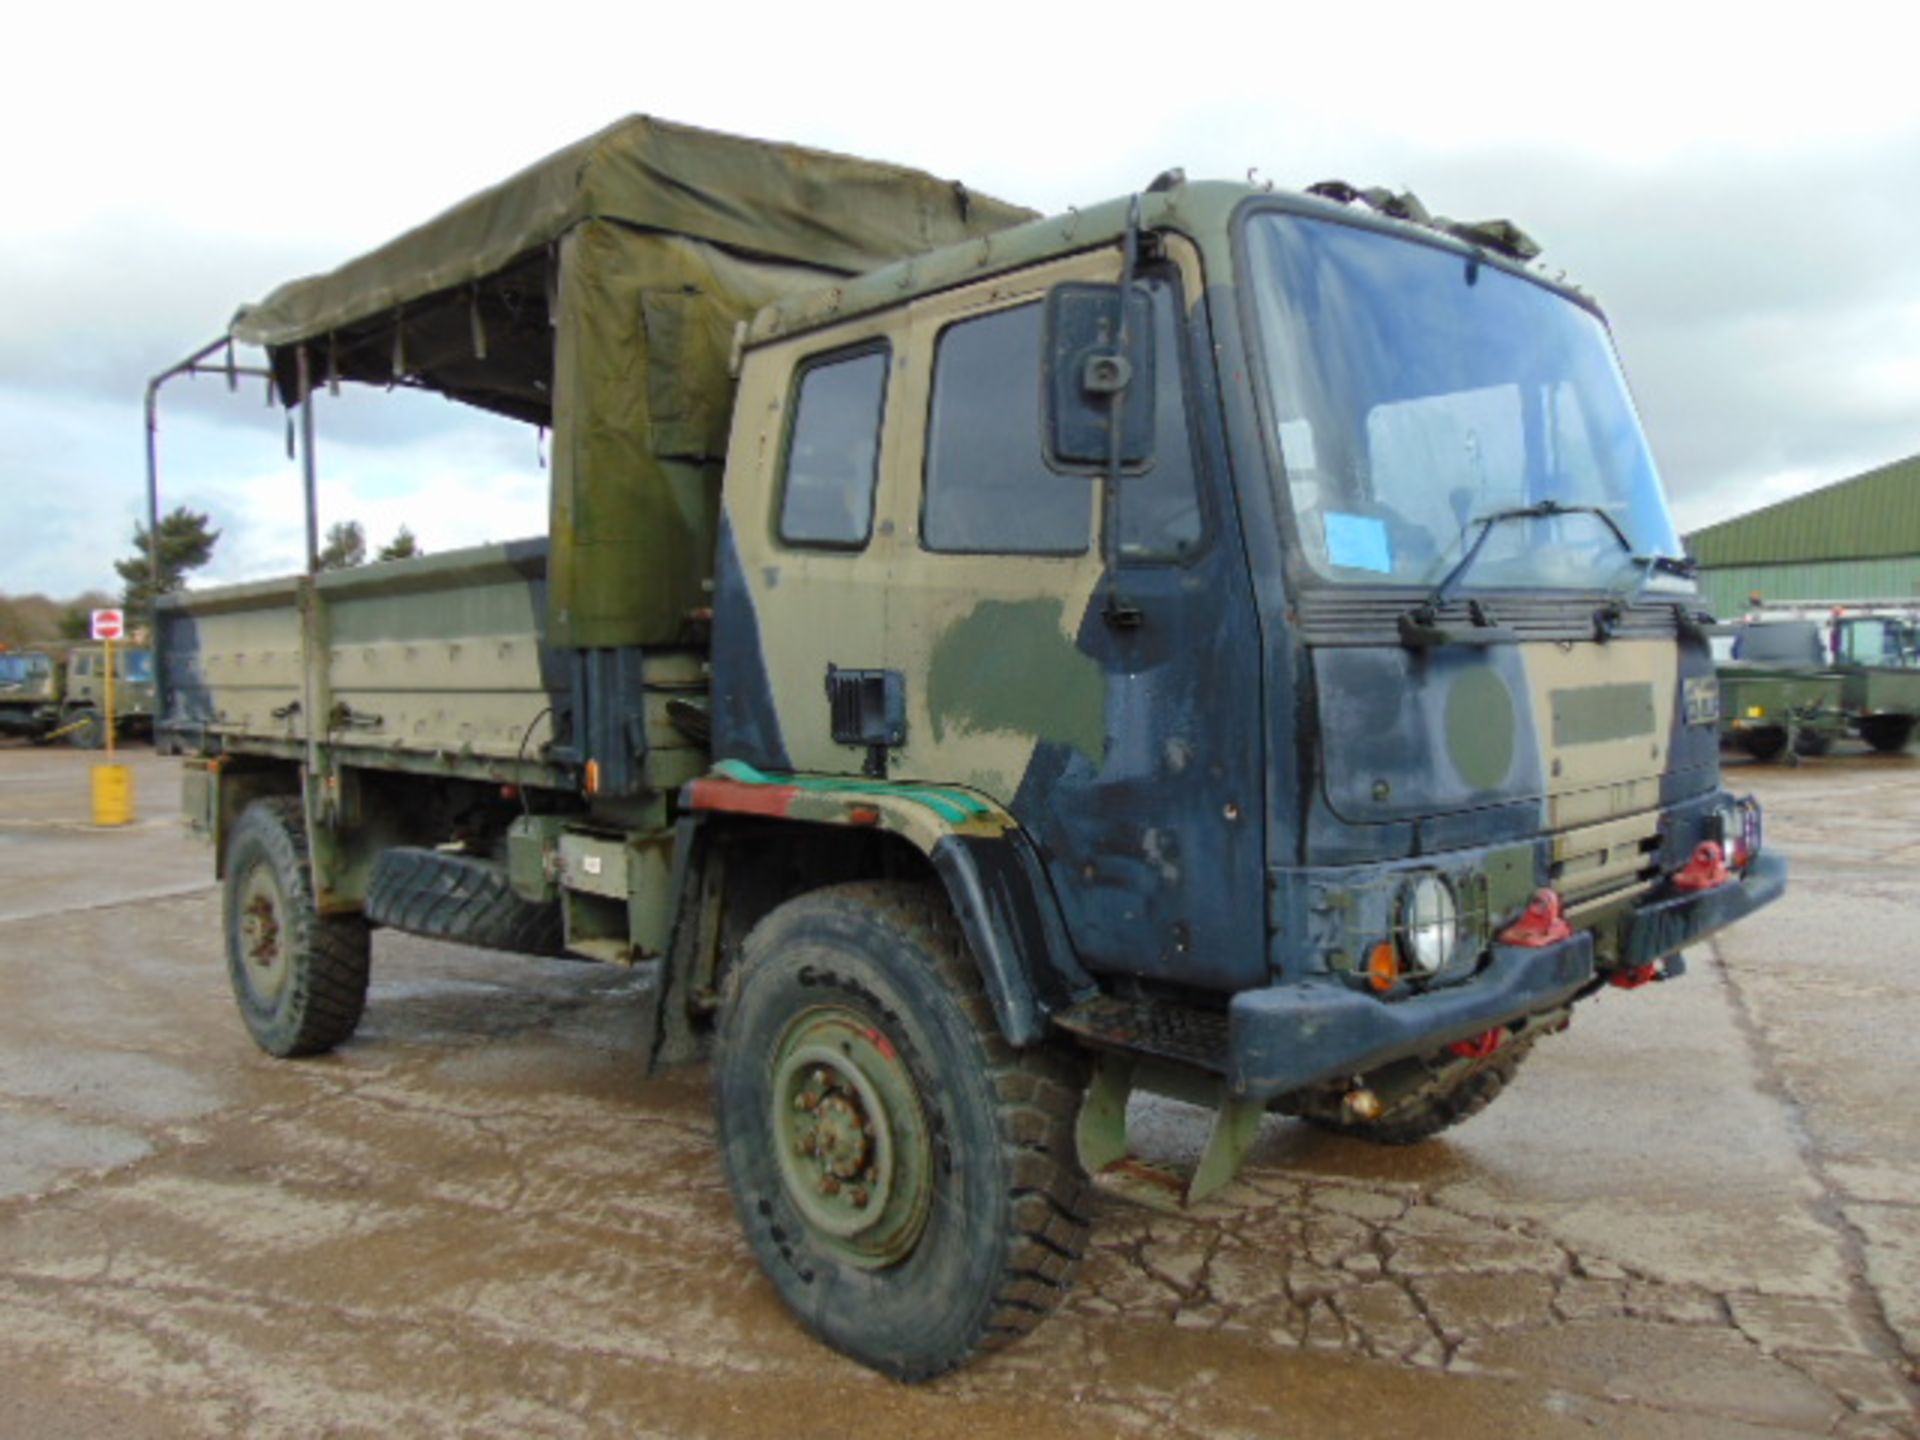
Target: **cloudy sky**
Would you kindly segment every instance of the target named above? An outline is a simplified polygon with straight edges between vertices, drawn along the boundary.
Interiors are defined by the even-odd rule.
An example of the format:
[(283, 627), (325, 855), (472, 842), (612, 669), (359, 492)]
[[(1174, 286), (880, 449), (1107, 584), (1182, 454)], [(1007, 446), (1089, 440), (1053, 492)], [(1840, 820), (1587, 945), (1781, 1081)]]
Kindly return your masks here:
[[(1057, 7), (979, 3), (965, 7), (721, 4), (610, 7), (389, 4), (31, 7), (9, 21), (10, 66), (0, 116), (0, 593), (107, 586), (145, 504), (140, 403), (145, 378), (220, 333), (234, 308), (293, 276), (329, 268), (558, 147), (631, 111), (912, 164), (1049, 211), (1125, 193), (1172, 164), (1199, 178), (1248, 172), (1293, 188), (1330, 176), (1413, 189), (1438, 213), (1515, 218), (1606, 308), (1684, 529), (1920, 451), (1920, 92), (1908, 74), (1914, 24), (1892, 6), (1551, 5)], [(546, 482), (536, 433), (431, 398), (374, 393), (322, 403), (322, 522), (359, 518), (376, 545), (406, 523), (431, 550), (542, 529)], [(169, 389), (162, 410), (163, 500), (210, 511), (224, 536), (206, 581), (264, 575), (298, 566), (301, 516), (280, 413), (204, 379)]]

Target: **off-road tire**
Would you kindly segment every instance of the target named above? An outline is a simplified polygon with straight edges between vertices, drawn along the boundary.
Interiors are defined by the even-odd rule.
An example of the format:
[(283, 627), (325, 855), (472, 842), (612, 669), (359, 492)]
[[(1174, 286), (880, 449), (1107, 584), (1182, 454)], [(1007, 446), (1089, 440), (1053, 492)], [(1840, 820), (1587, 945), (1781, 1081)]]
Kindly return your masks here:
[(1764, 762), (1773, 762), (1788, 752), (1788, 736), (1785, 728), (1767, 727), (1739, 731), (1736, 742), (1743, 751), (1755, 759)]
[(1904, 715), (1880, 715), (1861, 718), (1857, 724), (1861, 738), (1878, 753), (1899, 753), (1904, 751), (1912, 739), (1916, 722), (1915, 717)]
[(1357, 1139), (1388, 1146), (1407, 1146), (1421, 1143), (1485, 1110), (1505, 1089), (1534, 1044), (1532, 1037), (1506, 1043), (1489, 1058), (1466, 1062), (1447, 1054), (1397, 1063), (1396, 1067), (1423, 1066), (1434, 1072), (1433, 1083), (1414, 1092), (1370, 1123), (1343, 1119), (1337, 1096), (1302, 1112), (1302, 1117), (1317, 1127)]
[(429, 849), (394, 847), (379, 854), (369, 880), (364, 909), (369, 921), (415, 934), (482, 947), (545, 956), (564, 955), (563, 924), (559, 905), (528, 902), (512, 889), (503, 866), (475, 857)]
[(64, 723), (78, 726), (67, 735), (68, 743), (74, 748), (92, 750), (103, 750), (106, 744), (106, 725), (103, 717), (98, 711), (89, 710), (71, 714)]
[[(722, 1154), (739, 1221), (755, 1254), (784, 1301), (816, 1337), (860, 1362), (903, 1382), (927, 1380), (1028, 1333), (1060, 1302), (1087, 1245), (1089, 1186), (1077, 1160), (1072, 1131), (1085, 1080), (1077, 1054), (1045, 1045), (1016, 1051), (1001, 1036), (975, 966), (940, 891), (915, 884), (862, 882), (814, 891), (776, 907), (751, 931), (725, 983), (715, 1057), (715, 1099)], [(867, 1123), (865, 1134), (904, 1134), (888, 1176), (876, 1165), (865, 1174), (890, 1187), (879, 1229), (914, 1181), (913, 1157), (924, 1160), (925, 1220), (912, 1236), (864, 1232), (838, 1241), (800, 1207), (793, 1173), (826, 1164), (792, 1136), (804, 1095), (786, 1095), (794, 1073), (827, 1074), (788, 1054), (795, 1038), (842, 1019), (865, 1034), (876, 1078), (910, 1091), (912, 1104), (882, 1105), (883, 1124)], [(903, 1119), (924, 1122), (916, 1149)], [(850, 1255), (865, 1243), (884, 1254)]]
[(242, 1018), (256, 1043), (269, 1054), (285, 1058), (323, 1053), (351, 1037), (363, 1013), (369, 977), (370, 929), (361, 915), (319, 915), (315, 909), (301, 800), (293, 797), (267, 797), (250, 803), (235, 825), (228, 850), (224, 881), (223, 912), (229, 977)]

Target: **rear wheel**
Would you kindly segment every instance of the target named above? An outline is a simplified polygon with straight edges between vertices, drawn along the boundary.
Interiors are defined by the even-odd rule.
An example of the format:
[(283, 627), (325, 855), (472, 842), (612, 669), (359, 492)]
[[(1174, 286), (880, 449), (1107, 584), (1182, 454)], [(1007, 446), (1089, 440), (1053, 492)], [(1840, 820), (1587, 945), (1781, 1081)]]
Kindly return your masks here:
[(1860, 737), (1875, 750), (1884, 753), (1898, 753), (1906, 749), (1914, 733), (1916, 717), (1904, 715), (1880, 715), (1862, 718), (1858, 723)]
[(1788, 750), (1788, 734), (1783, 728), (1766, 727), (1741, 730), (1738, 734), (1737, 742), (1744, 751), (1755, 759), (1765, 762), (1777, 760)]
[(913, 885), (862, 883), (828, 888), (785, 903), (754, 927), (727, 982), (715, 1058), (716, 1105), (723, 1156), (738, 1216), (750, 1244), (784, 1301), (819, 1338), (868, 1366), (901, 1380), (925, 1380), (1028, 1332), (1060, 1301), (1085, 1246), (1087, 1185), (1072, 1142), (1082, 1077), (1071, 1053), (1041, 1047), (1016, 1052), (1002, 1039), (963, 941), (938, 892)]
[(363, 1011), (369, 975), (370, 931), (360, 915), (319, 915), (314, 906), (302, 805), (298, 798), (274, 797), (253, 801), (235, 825), (226, 861), (224, 919), (229, 979), (245, 1025), (260, 1048), (278, 1057), (309, 1055), (332, 1049), (353, 1034)]

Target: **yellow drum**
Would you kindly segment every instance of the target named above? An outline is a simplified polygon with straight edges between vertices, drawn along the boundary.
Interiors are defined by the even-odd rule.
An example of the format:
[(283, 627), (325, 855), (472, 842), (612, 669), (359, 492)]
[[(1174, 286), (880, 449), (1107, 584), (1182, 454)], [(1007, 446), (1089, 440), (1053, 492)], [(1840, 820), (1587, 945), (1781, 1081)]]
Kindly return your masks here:
[(115, 826), (129, 823), (134, 819), (135, 801), (135, 787), (131, 768), (121, 764), (100, 764), (92, 767), (92, 801), (93, 823), (97, 826)]

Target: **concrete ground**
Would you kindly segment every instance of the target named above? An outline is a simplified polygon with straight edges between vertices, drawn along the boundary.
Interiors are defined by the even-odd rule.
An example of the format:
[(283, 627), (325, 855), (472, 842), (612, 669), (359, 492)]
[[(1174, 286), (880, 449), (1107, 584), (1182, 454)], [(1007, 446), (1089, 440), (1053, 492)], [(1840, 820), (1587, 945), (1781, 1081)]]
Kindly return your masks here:
[[(1177, 1220), (1102, 1201), (1095, 1251), (1071, 1300), (1028, 1341), (959, 1375), (915, 1390), (884, 1381), (813, 1344), (782, 1311), (735, 1230), (715, 1154), (703, 1074), (641, 1079), (635, 977), (590, 966), (511, 959), (382, 934), (367, 1023), (337, 1055), (288, 1064), (258, 1054), (231, 1013), (206, 852), (177, 830), (172, 763), (134, 752), (142, 819), (114, 832), (86, 824), (89, 754), (0, 745), (0, 1436), (720, 1436), (971, 1435), (1714, 1437), (1920, 1435), (1920, 978), (1907, 929), (1920, 888), (1920, 759), (1845, 755), (1797, 768), (1729, 766), (1769, 804), (1770, 839), (1797, 867), (1789, 899), (1715, 946), (1700, 948), (1683, 982), (1605, 996), (1538, 1052), (1500, 1103), (1450, 1136), (1413, 1151), (1383, 1151), (1275, 1118), (1228, 1198)], [(1163, 1144), (1196, 1143), (1195, 1115), (1162, 1105), (1141, 1118)]]

